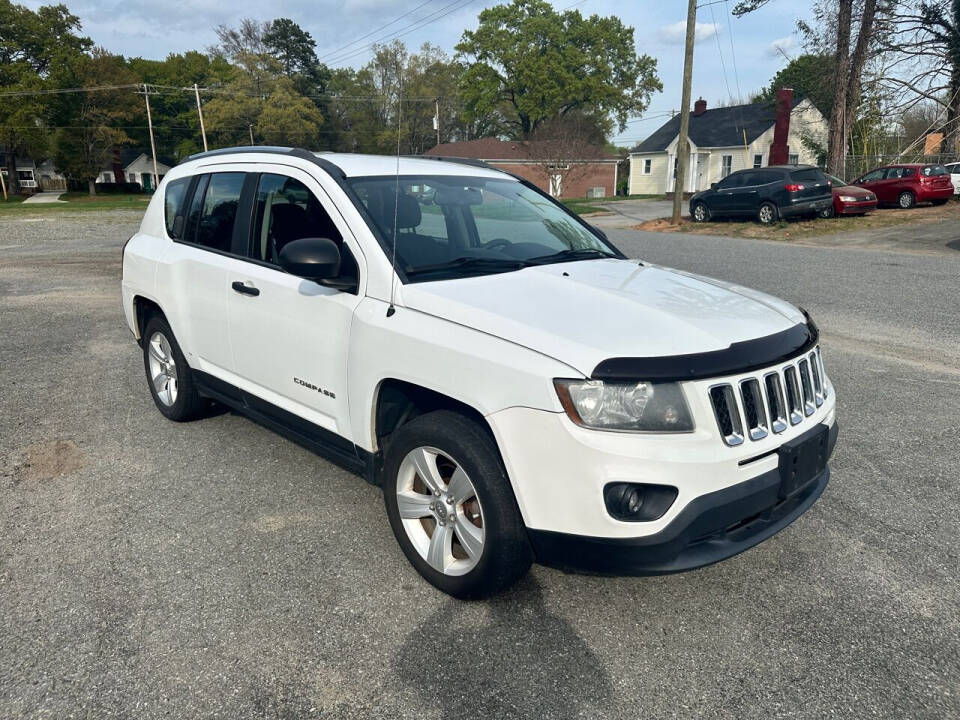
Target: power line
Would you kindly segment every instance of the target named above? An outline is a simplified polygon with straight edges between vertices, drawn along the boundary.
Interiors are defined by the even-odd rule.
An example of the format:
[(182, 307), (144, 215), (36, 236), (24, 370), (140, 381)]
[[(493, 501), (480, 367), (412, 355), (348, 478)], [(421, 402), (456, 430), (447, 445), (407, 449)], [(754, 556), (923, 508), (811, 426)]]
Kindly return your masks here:
[(322, 61), (325, 58), (338, 55), (344, 50), (356, 44), (360, 41), (369, 37), (374, 34), (379, 32), (402, 19), (408, 16), (432, 2), (434, 0), (426, 0), (426, 1), (389, 22), (357, 38), (353, 41), (333, 51), (325, 53), (317, 59)]
[(719, 29), (715, 19), (714, 11), (711, 3), (710, 9), (711, 17), (714, 27), (714, 35), (716, 40), (725, 84), (728, 96), (732, 100), (733, 98), (729, 83), (719, 36)]

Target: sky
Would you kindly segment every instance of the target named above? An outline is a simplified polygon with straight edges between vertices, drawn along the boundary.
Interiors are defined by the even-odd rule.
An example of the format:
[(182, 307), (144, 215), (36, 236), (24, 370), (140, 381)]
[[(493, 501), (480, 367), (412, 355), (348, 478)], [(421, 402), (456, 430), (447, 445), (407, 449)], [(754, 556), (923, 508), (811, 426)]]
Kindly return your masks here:
[[(319, 59), (333, 66), (362, 65), (371, 57), (370, 43), (377, 40), (390, 41), (397, 33), (410, 50), (428, 41), (451, 53), (464, 30), (476, 28), (479, 10), (498, 3), (494, 0), (294, 0), (229, 0), (160, 0), (62, 0), (81, 20), (84, 33), (111, 52), (160, 60), (169, 53), (204, 49), (217, 41), (214, 29), (218, 24), (235, 25), (244, 17), (262, 20), (290, 17), (315, 38)], [(730, 97), (745, 97), (769, 83), (771, 77), (802, 50), (796, 30), (797, 19), (807, 19), (810, 3), (796, 0), (775, 0), (743, 19), (730, 16), (735, 0), (704, 3), (698, 11), (692, 90), (692, 100), (703, 97), (710, 107)], [(558, 11), (573, 7), (585, 15), (619, 16), (624, 24), (633, 27), (637, 51), (656, 58), (663, 91), (654, 95), (649, 108), (613, 139), (618, 145), (633, 146), (653, 132), (680, 106), (686, 7), (684, 0), (551, 0)], [(32, 9), (54, 1), (19, 0)]]

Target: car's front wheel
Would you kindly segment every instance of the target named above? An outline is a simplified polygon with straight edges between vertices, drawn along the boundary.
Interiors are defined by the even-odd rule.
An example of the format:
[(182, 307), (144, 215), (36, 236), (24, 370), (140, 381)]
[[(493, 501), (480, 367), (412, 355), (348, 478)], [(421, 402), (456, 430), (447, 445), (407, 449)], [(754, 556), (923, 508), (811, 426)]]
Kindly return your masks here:
[(778, 211), (775, 205), (766, 201), (760, 206), (757, 217), (759, 222), (762, 224), (767, 225), (773, 224), (778, 218)]
[(916, 202), (916, 197), (911, 191), (903, 191), (898, 197), (898, 204), (901, 209), (909, 209), (915, 206)]
[(698, 202), (693, 206), (691, 214), (692, 217), (695, 222), (700, 223), (708, 222), (710, 220), (711, 216), (710, 212), (706, 205), (702, 202)]
[(153, 316), (145, 326), (142, 337), (144, 363), (149, 389), (157, 407), (164, 416), (178, 422), (194, 419), (202, 413), (206, 401), (199, 396), (191, 371), (167, 321), (161, 316)]
[(410, 562), (423, 577), (437, 588), (453, 596), (466, 599), (486, 596), (509, 587), (529, 569), (533, 558), (526, 531), (495, 443), (489, 433), (475, 421), (453, 411), (435, 411), (418, 417), (402, 426), (390, 436), (385, 453), (383, 488), (387, 514), (396, 539)]

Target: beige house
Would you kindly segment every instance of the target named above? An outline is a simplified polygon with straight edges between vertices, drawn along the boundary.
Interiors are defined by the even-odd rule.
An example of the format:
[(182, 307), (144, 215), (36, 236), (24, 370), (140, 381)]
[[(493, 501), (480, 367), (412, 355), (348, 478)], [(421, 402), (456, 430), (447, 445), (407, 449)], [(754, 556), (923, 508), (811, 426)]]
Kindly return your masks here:
[[(777, 103), (759, 103), (707, 110), (707, 102), (701, 98), (696, 103), (689, 121), (690, 154), (684, 192), (691, 193), (704, 190), (736, 170), (761, 167), (773, 164), (817, 164), (817, 158), (804, 138), (824, 148), (828, 133), (828, 121), (808, 99), (793, 100), (792, 91), (780, 90)], [(629, 194), (661, 194), (674, 192), (675, 175), (680, 119), (678, 114), (630, 151), (630, 170), (628, 188)], [(771, 163), (771, 148), (774, 144), (774, 132), (778, 122), (778, 108), (781, 108), (779, 121), (786, 126), (786, 147), (779, 150), (782, 160)]]

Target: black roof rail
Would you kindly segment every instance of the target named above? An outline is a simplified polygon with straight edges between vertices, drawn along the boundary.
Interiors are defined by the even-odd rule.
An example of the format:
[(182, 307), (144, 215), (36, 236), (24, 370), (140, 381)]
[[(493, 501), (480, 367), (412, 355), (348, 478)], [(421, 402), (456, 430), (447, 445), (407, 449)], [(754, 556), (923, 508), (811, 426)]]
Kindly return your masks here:
[(464, 158), (449, 156), (417, 155), (408, 155), (403, 157), (454, 163), (477, 167), (504, 172), (506, 172), (482, 160), (471, 158)]

